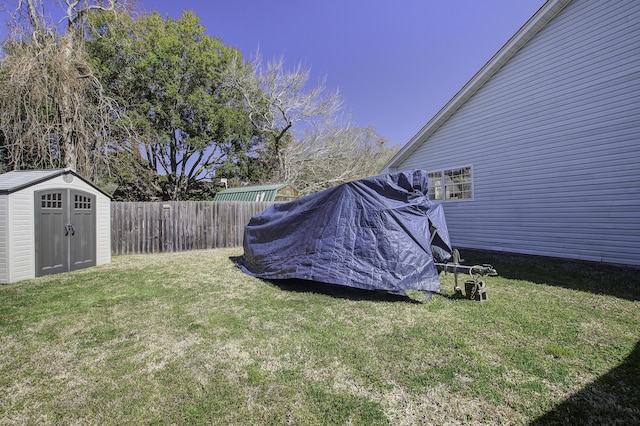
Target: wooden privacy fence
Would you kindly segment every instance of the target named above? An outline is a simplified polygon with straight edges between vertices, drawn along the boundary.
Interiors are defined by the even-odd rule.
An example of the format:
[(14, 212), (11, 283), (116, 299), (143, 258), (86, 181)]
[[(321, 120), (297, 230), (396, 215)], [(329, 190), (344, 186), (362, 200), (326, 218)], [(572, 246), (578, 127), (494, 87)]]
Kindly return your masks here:
[(111, 202), (111, 243), (113, 255), (144, 253), (173, 252), (224, 247), (236, 247), (242, 245), (244, 227), (252, 217), (274, 203), (270, 202), (224, 202), (202, 201), (172, 201), (170, 202)]

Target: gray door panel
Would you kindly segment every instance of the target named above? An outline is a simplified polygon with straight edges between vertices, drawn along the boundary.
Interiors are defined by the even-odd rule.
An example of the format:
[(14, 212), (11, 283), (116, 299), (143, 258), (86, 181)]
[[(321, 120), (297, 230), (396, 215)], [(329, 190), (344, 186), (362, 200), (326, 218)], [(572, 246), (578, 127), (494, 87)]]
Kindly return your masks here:
[(95, 216), (95, 197), (90, 194), (77, 191), (72, 191), (70, 201), (70, 223), (74, 229), (70, 237), (70, 270), (74, 270), (96, 265), (96, 255), (95, 232), (96, 227)]
[(43, 190), (35, 193), (35, 244), (36, 276), (40, 276), (74, 270), (96, 265), (96, 229), (95, 196), (91, 194), (79, 191), (66, 189)]
[(36, 276), (40, 276), (67, 271), (68, 258), (67, 260), (68, 243), (65, 234), (65, 205), (67, 201), (67, 197), (66, 190), (36, 191), (35, 198), (35, 244)]

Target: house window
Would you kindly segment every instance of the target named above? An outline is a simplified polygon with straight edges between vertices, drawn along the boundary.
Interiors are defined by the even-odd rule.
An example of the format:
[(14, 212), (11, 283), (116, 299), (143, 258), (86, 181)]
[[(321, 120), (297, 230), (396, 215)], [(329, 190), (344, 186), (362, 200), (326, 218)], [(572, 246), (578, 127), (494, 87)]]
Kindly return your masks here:
[(428, 196), (430, 200), (442, 200), (442, 172), (428, 173)]
[(440, 201), (471, 199), (473, 198), (472, 183), (472, 167), (465, 167), (433, 172), (428, 174), (429, 184), (428, 196), (432, 200), (442, 200)]

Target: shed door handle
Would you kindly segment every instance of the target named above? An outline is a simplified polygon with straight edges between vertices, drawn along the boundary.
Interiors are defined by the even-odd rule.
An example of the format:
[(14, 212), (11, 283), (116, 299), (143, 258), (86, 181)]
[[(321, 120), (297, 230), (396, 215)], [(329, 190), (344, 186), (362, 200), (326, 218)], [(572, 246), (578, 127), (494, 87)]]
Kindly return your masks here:
[(75, 229), (73, 225), (72, 224), (68, 224), (66, 225), (65, 226), (65, 236), (68, 236), (70, 232), (72, 236), (75, 235)]

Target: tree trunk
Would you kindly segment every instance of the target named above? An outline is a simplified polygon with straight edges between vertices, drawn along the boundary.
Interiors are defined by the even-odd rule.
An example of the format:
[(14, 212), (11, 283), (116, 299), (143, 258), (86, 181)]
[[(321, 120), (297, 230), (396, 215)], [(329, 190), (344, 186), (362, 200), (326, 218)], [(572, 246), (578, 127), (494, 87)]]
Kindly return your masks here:
[(70, 79), (75, 78), (72, 68), (73, 52), (73, 29), (71, 33), (61, 38), (61, 46), (64, 58), (63, 70), (61, 74), (61, 88), (60, 109), (61, 135), (61, 144), (63, 147), (64, 156), (63, 160), (65, 168), (69, 168), (75, 171), (77, 167), (77, 145), (74, 140), (74, 115), (73, 94), (71, 92), (73, 85)]

